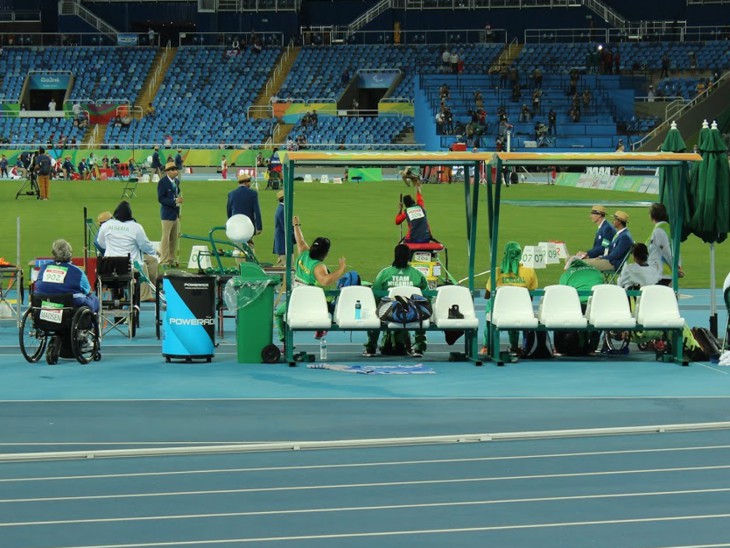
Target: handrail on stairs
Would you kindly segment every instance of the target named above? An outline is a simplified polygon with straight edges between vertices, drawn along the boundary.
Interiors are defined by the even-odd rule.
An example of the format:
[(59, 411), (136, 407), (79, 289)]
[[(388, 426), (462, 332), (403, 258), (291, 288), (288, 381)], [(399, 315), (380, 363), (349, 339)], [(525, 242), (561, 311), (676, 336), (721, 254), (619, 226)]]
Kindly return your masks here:
[(647, 142), (662, 132), (674, 121), (681, 117), (686, 110), (692, 108), (704, 100), (719, 87), (724, 80), (730, 79), (730, 71), (725, 71), (716, 81), (712, 83), (702, 92), (692, 99), (686, 102), (682, 107), (678, 109), (669, 117), (638, 141), (631, 145), (632, 151), (636, 151)]

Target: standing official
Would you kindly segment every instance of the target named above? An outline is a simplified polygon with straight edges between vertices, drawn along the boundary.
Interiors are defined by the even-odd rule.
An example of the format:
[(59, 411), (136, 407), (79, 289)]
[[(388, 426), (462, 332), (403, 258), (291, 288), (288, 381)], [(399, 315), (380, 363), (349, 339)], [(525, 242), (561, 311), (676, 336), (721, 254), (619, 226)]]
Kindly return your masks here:
[[(227, 209), (227, 217), (229, 218), (237, 214), (242, 214), (248, 216), (254, 226), (256, 235), (260, 234), (262, 230), (262, 219), (258, 197), (258, 193), (250, 188), (251, 180), (249, 174), (241, 174), (237, 177), (239, 186), (228, 194)], [(248, 245), (252, 245), (251, 241)]]
[(178, 266), (176, 255), (179, 234), (180, 214), (180, 208), (183, 201), (181, 194), (179, 181), (177, 177), (178, 172), (174, 162), (168, 162), (165, 166), (165, 176), (159, 180), (157, 190), (162, 226), (162, 232), (160, 246), (160, 264), (169, 267), (174, 267)]

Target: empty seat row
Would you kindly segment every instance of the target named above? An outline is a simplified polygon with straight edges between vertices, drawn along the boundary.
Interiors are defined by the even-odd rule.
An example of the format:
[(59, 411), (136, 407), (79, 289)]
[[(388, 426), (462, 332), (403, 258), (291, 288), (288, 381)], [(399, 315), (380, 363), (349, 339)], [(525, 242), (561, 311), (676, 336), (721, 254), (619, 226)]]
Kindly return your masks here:
[(676, 296), (670, 287), (657, 285), (643, 287), (632, 312), (630, 301), (625, 290), (619, 286), (607, 284), (594, 286), (584, 314), (577, 290), (569, 286), (559, 285), (547, 286), (536, 316), (528, 289), (504, 285), (497, 289), (490, 321), (499, 329), (535, 329), (541, 326), (551, 330), (592, 328), (604, 330), (609, 329), (631, 330), (636, 328), (669, 330), (682, 329), (685, 323), (679, 312)]

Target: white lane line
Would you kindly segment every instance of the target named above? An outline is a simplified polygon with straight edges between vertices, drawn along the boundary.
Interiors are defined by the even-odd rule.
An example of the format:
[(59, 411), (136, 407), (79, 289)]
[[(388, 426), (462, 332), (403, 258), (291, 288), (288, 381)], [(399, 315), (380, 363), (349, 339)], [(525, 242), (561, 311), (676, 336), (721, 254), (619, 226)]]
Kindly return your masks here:
[(720, 373), (727, 375), (730, 374), (727, 370), (717, 368), (710, 365), (708, 365), (704, 363), (699, 363), (697, 364), (707, 369), (709, 369), (715, 372)]
[(184, 402), (188, 403), (209, 402), (255, 402), (266, 401), (281, 402), (294, 401), (298, 402), (337, 401), (398, 401), (402, 402), (425, 401), (438, 403), (452, 401), (458, 402), (471, 401), (483, 402), (488, 401), (578, 401), (587, 400), (593, 403), (597, 401), (632, 400), (640, 400), (653, 401), (686, 399), (691, 400), (701, 400), (730, 399), (729, 395), (675, 395), (671, 396), (659, 395), (624, 396), (559, 396), (506, 396), (502, 397), (496, 396), (470, 396), (456, 397), (452, 396), (438, 397), (350, 397), (346, 396), (336, 397), (246, 397), (212, 398), (208, 397), (194, 398), (121, 398), (111, 399), (107, 398), (91, 399), (10, 399), (0, 400), (0, 404), (49, 403), (61, 404), (70, 403), (113, 403), (136, 402)]
[(282, 510), (195, 514), (142, 516), (109, 518), (97, 518), (62, 520), (54, 520), (19, 522), (0, 522), (0, 527), (14, 527), (79, 524), (150, 521), (177, 520), (221, 518), (323, 513), (366, 511), (375, 511), (409, 509), (420, 509), (450, 507), (459, 507), (549, 502), (558, 502), (580, 500), (613, 499), (641, 497), (651, 497), (730, 492), (730, 488), (701, 489), (649, 492), (599, 494), (552, 497), (541, 497), (468, 501), (370, 506), (350, 507), (332, 507)]
[(571, 473), (516, 476), (463, 478), (451, 479), (427, 480), (341, 484), (326, 484), (306, 486), (290, 486), (190, 491), (134, 493), (106, 495), (90, 495), (55, 497), (42, 497), (7, 499), (0, 499), (0, 503), (12, 503), (92, 500), (182, 496), (196, 496), (201, 495), (247, 493), (326, 490), (427, 485), (452, 484), (543, 479), (591, 477), (613, 476), (639, 474), (666, 473), (730, 469), (730, 465), (719, 465), (716, 466), (664, 468), (612, 471)]
[(602, 520), (575, 522), (564, 522), (495, 526), (441, 529), (403, 530), (360, 533), (349, 533), (318, 535), (307, 535), (272, 537), (224, 539), (123, 544), (83, 545), (59, 547), (54, 548), (146, 548), (170, 546), (185, 546), (211, 544), (231, 544), (257, 542), (274, 542), (298, 540), (319, 540), (352, 538), (398, 536), (433, 534), (446, 534), (535, 529), (630, 524), (717, 519), (727, 519), (730, 514), (707, 514), (705, 515), (694, 515), (606, 520)]
[(207, 469), (172, 471), (83, 475), (9, 478), (0, 478), (0, 483), (8, 483), (42, 481), (58, 481), (88, 479), (98, 479), (194, 475), (240, 473), (275, 472), (305, 470), (379, 467), (384, 466), (408, 466), (419, 465), (491, 462), (538, 459), (567, 458), (593, 456), (628, 455), (674, 452), (717, 450), (730, 449), (730, 445), (715, 445), (709, 446), (662, 448), (626, 450), (557, 453), (549, 454), (440, 459), (430, 459), (399, 461), (389, 461), (312, 465), (256, 467), (217, 469)]

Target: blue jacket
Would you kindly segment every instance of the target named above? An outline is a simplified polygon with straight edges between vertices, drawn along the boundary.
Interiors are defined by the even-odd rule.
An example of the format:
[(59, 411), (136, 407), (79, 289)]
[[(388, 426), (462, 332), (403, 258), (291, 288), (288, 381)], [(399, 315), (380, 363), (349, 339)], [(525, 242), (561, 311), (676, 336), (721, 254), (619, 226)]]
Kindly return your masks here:
[(285, 246), (285, 211), (284, 204), (280, 203), (275, 213), (275, 227), (274, 234), (273, 253), (276, 255), (283, 255), (286, 253)]
[(604, 251), (610, 244), (616, 232), (615, 227), (609, 222), (604, 219), (604, 220), (597, 230), (593, 246), (587, 253), (589, 258), (599, 258), (604, 255)]
[(622, 262), (631, 251), (634, 241), (628, 229), (626, 229), (614, 236), (614, 237), (608, 249), (608, 254), (602, 258), (609, 261), (616, 271), (620, 267)]
[(158, 200), (161, 206), (160, 209), (161, 220), (166, 221), (174, 221), (178, 219), (180, 211), (180, 207), (175, 203), (175, 199), (180, 196), (180, 185), (177, 179), (172, 180), (166, 175), (159, 180), (157, 188)]
[(243, 185), (238, 185), (240, 186), (228, 194), (227, 211), (228, 218), (236, 214), (244, 214), (250, 218), (257, 232), (262, 230), (262, 220), (257, 192)]
[(88, 305), (94, 312), (98, 311), (98, 301), (92, 291), (88, 279), (83, 271), (69, 262), (62, 263), (54, 262), (42, 266), (38, 274), (34, 289), (37, 294), (50, 295), (73, 294), (75, 306)]
[(162, 166), (160, 158), (160, 155), (158, 151), (155, 151), (152, 156), (152, 167), (155, 168), (161, 168)]

